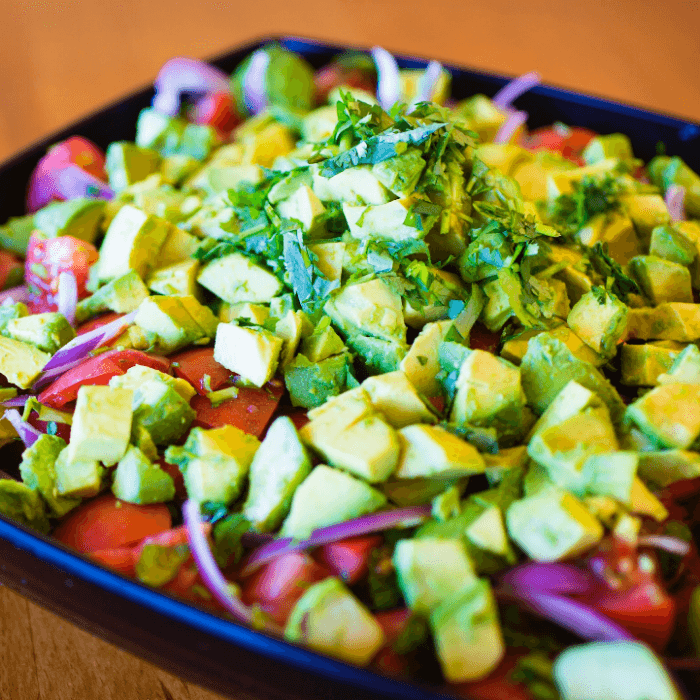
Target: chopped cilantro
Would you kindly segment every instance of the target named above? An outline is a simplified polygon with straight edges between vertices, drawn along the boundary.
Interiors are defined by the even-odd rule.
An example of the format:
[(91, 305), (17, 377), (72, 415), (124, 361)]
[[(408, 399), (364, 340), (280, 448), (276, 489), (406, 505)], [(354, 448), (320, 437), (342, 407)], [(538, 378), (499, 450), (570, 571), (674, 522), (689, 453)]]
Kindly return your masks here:
[[(587, 256), (594, 270), (602, 277), (605, 282), (605, 289), (619, 298), (623, 302), (627, 302), (629, 294), (642, 294), (636, 282), (623, 271), (620, 265), (613, 260), (608, 253), (608, 246), (599, 242), (587, 251)], [(605, 302), (601, 302), (596, 296), (600, 304)]]

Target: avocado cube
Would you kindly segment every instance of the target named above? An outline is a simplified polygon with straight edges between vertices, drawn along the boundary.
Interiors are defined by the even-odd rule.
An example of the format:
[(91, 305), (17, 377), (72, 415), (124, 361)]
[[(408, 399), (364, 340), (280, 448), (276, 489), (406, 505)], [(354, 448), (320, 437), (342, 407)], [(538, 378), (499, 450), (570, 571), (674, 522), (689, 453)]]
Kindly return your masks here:
[(220, 323), (217, 329), (214, 350), (214, 359), (232, 372), (239, 374), (256, 386), (261, 387), (273, 377), (277, 368), (279, 358), (283, 345), (283, 340), (263, 328), (238, 326), (234, 323)]
[(193, 295), (183, 295), (176, 298), (191, 318), (195, 326), (199, 331), (199, 336), (197, 340), (205, 339), (209, 340), (215, 337), (219, 321), (210, 308), (204, 305)]
[(67, 456), (68, 461), (72, 463), (86, 461), (100, 461), (106, 466), (114, 465), (123, 457), (128, 446), (131, 432), (133, 390), (104, 386), (94, 386), (84, 385), (79, 388)]
[(574, 191), (574, 183), (579, 183), (586, 177), (597, 179), (612, 173), (619, 165), (619, 161), (614, 158), (607, 158), (593, 164), (562, 172), (549, 176), (547, 180), (547, 198), (551, 201), (562, 195), (571, 195)]
[(38, 491), (21, 482), (17, 482), (13, 479), (0, 479), (0, 514), (23, 525), (33, 528), (45, 534), (49, 533), (50, 527), (49, 521), (45, 510), (45, 503)]
[(638, 473), (640, 477), (662, 488), (681, 480), (700, 478), (700, 453), (676, 449), (659, 451), (647, 451), (638, 453)]
[(434, 268), (428, 268), (429, 289), (430, 298), (434, 300), (418, 309), (414, 308), (407, 299), (404, 299), (404, 318), (407, 325), (413, 328), (421, 328), (427, 323), (447, 318), (450, 301), (457, 300), (462, 301), (468, 297), (468, 293), (458, 275)]
[(400, 455), (395, 477), (406, 479), (422, 477), (443, 478), (461, 477), (484, 472), (485, 466), (483, 458), (474, 446), (440, 427), (425, 425), (410, 425), (399, 430)]
[(270, 308), (260, 304), (252, 304), (247, 302), (235, 304), (229, 304), (224, 302), (220, 305), (219, 312), (219, 320), (225, 323), (236, 322), (241, 321), (252, 325), (263, 326), (270, 316)]
[(0, 374), (4, 375), (9, 383), (23, 389), (29, 389), (51, 357), (48, 353), (43, 352), (31, 344), (10, 338), (0, 336)]
[(358, 517), (376, 511), (385, 505), (387, 499), (384, 495), (364, 482), (343, 471), (321, 464), (314, 468), (294, 492), (289, 513), (283, 523), (279, 536), (302, 540), (307, 538), (314, 530)]
[(343, 265), (346, 246), (345, 242), (339, 241), (316, 243), (308, 246), (309, 250), (316, 257), (314, 264), (325, 278), (330, 281), (340, 280), (342, 276)]
[(202, 296), (196, 280), (199, 270), (199, 262), (193, 258), (184, 261), (160, 268), (149, 275), (146, 281), (148, 289), (158, 294), (179, 296), (190, 295), (197, 297)]
[(284, 368), (284, 380), (293, 406), (301, 406), (308, 409), (320, 406), (328, 399), (341, 393), (346, 386), (348, 363), (348, 356), (344, 354), (333, 355), (317, 361), (310, 361), (304, 354), (300, 354)]
[(409, 148), (404, 153), (372, 165), (372, 172), (379, 182), (399, 198), (410, 196), (415, 190), (417, 184), (426, 166), (426, 162), (418, 148)]
[(50, 238), (67, 235), (90, 243), (94, 242), (99, 232), (99, 226), (104, 214), (105, 205), (104, 201), (81, 197), (65, 201), (52, 203), (37, 212), (34, 217), (34, 226)]
[(110, 186), (115, 192), (119, 192), (134, 183), (143, 180), (149, 175), (158, 171), (162, 159), (157, 152), (147, 148), (142, 148), (133, 143), (125, 141), (111, 142), (107, 149), (105, 166), (109, 179)]
[(389, 202), (392, 198), (391, 193), (382, 185), (377, 176), (369, 165), (361, 165), (349, 168), (329, 178), (323, 177), (321, 173), (324, 164), (312, 164), (309, 169), (312, 177), (312, 188), (319, 200), (340, 202), (358, 206), (381, 205)]
[(194, 410), (189, 406), (189, 402), (185, 399), (173, 388), (160, 381), (148, 381), (134, 390), (133, 413), (133, 428), (143, 427), (149, 434), (156, 445), (166, 445), (176, 441), (186, 434), (195, 416)]
[(630, 309), (628, 316), (628, 339), (651, 340), (655, 339), (682, 342), (693, 342), (700, 339), (700, 304), (671, 302), (662, 304), (654, 308), (648, 308)]
[(507, 557), (511, 549), (509, 545), (501, 508), (495, 505), (488, 508), (469, 525), (465, 531), (465, 535), (473, 544), (482, 549), (502, 557)]
[(366, 379), (361, 385), (368, 394), (375, 410), (381, 413), (389, 424), (397, 429), (415, 423), (433, 423), (437, 422), (435, 415), (429, 410), (404, 372), (399, 370)]
[(273, 274), (240, 253), (233, 253), (211, 261), (203, 266), (197, 278), (198, 282), (224, 301), (234, 304), (243, 302), (262, 303), (269, 303), (271, 299), (279, 293), (282, 288), (282, 284)]
[(175, 494), (174, 479), (165, 471), (153, 463), (136, 447), (130, 446), (125, 454), (119, 462), (113, 474), (112, 492), (117, 498), (124, 501), (143, 505), (168, 501), (172, 500)]
[(381, 374), (398, 370), (402, 361), (405, 357), (408, 347), (404, 342), (384, 339), (359, 334), (347, 336), (347, 345), (356, 355), (357, 360), (365, 372), (372, 375)]
[(280, 217), (299, 222), (304, 233), (311, 235), (323, 224), (323, 218), (326, 210), (320, 200), (308, 185), (302, 185), (291, 195), (277, 205), (276, 210)]
[(685, 449), (692, 445), (700, 434), (700, 384), (667, 383), (656, 387), (627, 407), (627, 417), (645, 433), (663, 447)]
[(110, 224), (101, 247), (98, 263), (98, 276), (101, 281), (107, 281), (124, 275), (132, 269), (144, 280), (155, 265), (159, 254), (170, 228), (167, 221), (145, 213), (131, 205), (127, 204), (121, 208)]
[(0, 226), (0, 247), (13, 253), (23, 257), (26, 253), (30, 236), (35, 229), (34, 218), (35, 214), (30, 214), (22, 217), (10, 217), (4, 225)]
[(400, 540), (396, 545), (393, 556), (393, 561), (402, 593), (408, 607), (414, 612), (420, 615), (427, 615), (442, 602), (457, 594), (476, 580), (474, 567), (461, 540), (426, 538)]
[(663, 384), (675, 382), (695, 384), (700, 384), (700, 349), (695, 345), (690, 344), (686, 347), (674, 360), (667, 373), (659, 375), (658, 380), (658, 384)]
[(323, 327), (317, 326), (311, 335), (302, 338), (300, 351), (310, 362), (314, 363), (319, 362), (333, 355), (340, 354), (346, 350), (346, 346), (338, 335), (329, 324)]
[(9, 321), (15, 319), (23, 318), (29, 315), (28, 307), (22, 301), (15, 304), (0, 305), (0, 334), (6, 335), (5, 330)]
[(630, 386), (653, 386), (659, 383), (659, 376), (669, 371), (671, 367), (683, 348), (682, 344), (671, 341), (660, 341), (642, 344), (635, 344), (625, 343), (620, 346), (621, 383)]
[(58, 495), (72, 497), (92, 497), (97, 495), (101, 490), (105, 473), (105, 469), (95, 460), (72, 463), (68, 461), (68, 452), (67, 448), (60, 452), (55, 462), (56, 480), (55, 490)]
[(56, 493), (56, 462), (61, 452), (65, 448), (66, 444), (62, 438), (54, 435), (43, 434), (33, 444), (22, 453), (22, 461), (19, 468), (22, 480), (27, 486), (39, 492), (45, 500), (51, 514), (55, 517), (61, 517), (80, 504), (81, 499), (61, 496)]
[(629, 137), (621, 133), (612, 133), (614, 134), (601, 135), (593, 137), (588, 143), (586, 147), (583, 151), (582, 156), (587, 165), (597, 163), (608, 158), (615, 158), (621, 161), (632, 160), (634, 156), (631, 143)]
[(528, 556), (536, 561), (548, 562), (578, 556), (597, 544), (602, 539), (604, 532), (602, 525), (573, 494), (558, 489), (547, 489), (537, 494), (518, 500), (511, 504), (506, 513), (506, 519), (509, 535)]
[(588, 458), (582, 468), (582, 477), (586, 484), (585, 489), (587, 493), (597, 495), (608, 495), (625, 504), (629, 504), (634, 480), (636, 475), (638, 464), (638, 453), (630, 451), (617, 451), (615, 452), (595, 454)]
[(15, 340), (32, 344), (45, 353), (53, 354), (75, 337), (75, 331), (68, 321), (62, 314), (54, 312), (47, 312), (9, 320), (6, 326), (6, 333)]
[(332, 135), (338, 120), (337, 110), (335, 105), (324, 105), (313, 110), (304, 116), (301, 122), (301, 131), (303, 140), (308, 143), (323, 143)]
[(696, 173), (679, 157), (675, 156), (671, 158), (655, 158), (649, 165), (649, 171), (652, 181), (665, 191), (672, 184), (683, 186), (686, 190), (685, 197), (685, 209), (690, 218), (700, 217), (700, 176)]
[(630, 261), (630, 270), (639, 284), (644, 294), (656, 305), (669, 302), (693, 303), (693, 298), (690, 273), (687, 267), (655, 256), (637, 256)]
[(465, 587), (445, 600), (431, 612), (429, 620), (435, 644), (436, 653), (446, 680), (454, 683), (477, 680), (486, 677), (499, 663), (505, 654), (505, 646), (498, 618), (498, 610), (490, 585), (486, 579), (474, 579)]
[(567, 323), (574, 333), (598, 354), (608, 358), (612, 357), (616, 352), (616, 346), (625, 334), (628, 310), (627, 306), (614, 296), (601, 289), (597, 289), (582, 296), (580, 300), (575, 304), (568, 316)]
[(490, 169), (496, 169), (500, 171), (505, 175), (512, 177), (525, 164), (530, 163), (535, 159), (532, 154), (520, 146), (510, 143), (481, 143), (475, 149), (475, 155)]
[(497, 107), (489, 98), (482, 94), (476, 94), (458, 103), (454, 111), (462, 118), (468, 121), (469, 128), (478, 133), (482, 142), (491, 142), (507, 117), (506, 113)]
[(452, 325), (452, 321), (441, 321), (433, 323), (426, 324), (413, 342), (408, 352), (400, 363), (400, 368), (420, 393), (429, 397), (438, 396), (441, 392), (441, 386), (436, 376), (439, 371), (438, 348)]
[(656, 227), (652, 230), (649, 250), (649, 254), (684, 266), (689, 266), (694, 261), (698, 254), (697, 248), (689, 239), (672, 227), (666, 225)]
[[(663, 522), (669, 518), (669, 512), (661, 502), (647, 487), (638, 477), (635, 477), (632, 484), (629, 501), (629, 510), (634, 513), (654, 518), (658, 522)], [(637, 533), (635, 533), (634, 542)]]
[(385, 643), (385, 637), (381, 627), (370, 612), (345, 586), (340, 580), (334, 577), (330, 577), (311, 585), (293, 607), (285, 628), (284, 637), (289, 641), (303, 644), (319, 652), (359, 666), (366, 666)]
[(271, 424), (263, 441), (257, 451), (250, 466), (248, 495), (243, 507), (243, 513), (259, 532), (268, 532), (276, 530), (289, 511), (294, 493), (299, 484), (308, 476), (312, 468), (311, 460), (307, 451), (300, 439), (292, 421), (286, 416), (281, 416)]
[(76, 319), (80, 322), (98, 313), (109, 310), (119, 313), (128, 313), (137, 309), (143, 300), (149, 296), (148, 289), (135, 270), (130, 270), (125, 274), (112, 280), (97, 290), (90, 296), (78, 302), (76, 313)]
[[(412, 198), (395, 199), (385, 204), (367, 206), (343, 204), (343, 213), (347, 221), (351, 235), (357, 239), (364, 239), (368, 238), (395, 241), (417, 240), (422, 239), (431, 228), (437, 219), (437, 215), (419, 214), (414, 214), (413, 220), (409, 215), (414, 202)], [(411, 219), (412, 223), (406, 224), (407, 220)]]
[(169, 354), (192, 343), (203, 336), (203, 331), (184, 307), (179, 297), (167, 296), (149, 296), (141, 302), (133, 323), (144, 331), (155, 335), (159, 346), (164, 353)]

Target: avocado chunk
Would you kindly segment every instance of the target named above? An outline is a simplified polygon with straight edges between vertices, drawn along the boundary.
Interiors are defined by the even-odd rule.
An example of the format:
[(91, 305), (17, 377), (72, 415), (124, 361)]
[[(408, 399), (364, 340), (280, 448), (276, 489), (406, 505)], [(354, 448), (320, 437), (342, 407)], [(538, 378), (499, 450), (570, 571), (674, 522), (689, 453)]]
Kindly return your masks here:
[(283, 523), (280, 536), (296, 539), (305, 539), (316, 529), (359, 517), (377, 510), (386, 504), (386, 496), (362, 481), (343, 471), (321, 464), (314, 468), (294, 492), (289, 513)]
[(615, 158), (621, 161), (633, 160), (634, 156), (631, 143), (629, 137), (621, 133), (612, 133), (614, 134), (601, 135), (593, 137), (588, 143), (583, 151), (582, 156), (587, 165), (595, 164), (607, 158)]
[(368, 378), (360, 385), (369, 394), (371, 402), (375, 410), (381, 413), (389, 424), (397, 429), (416, 423), (434, 423), (438, 421), (433, 413), (429, 410), (404, 372), (399, 370)]
[(339, 202), (354, 206), (382, 205), (388, 203), (392, 198), (391, 193), (382, 185), (377, 176), (369, 165), (361, 165), (349, 168), (329, 178), (324, 177), (320, 174), (322, 169), (322, 164), (312, 164), (309, 169), (311, 174), (313, 191), (321, 200)]
[(435, 643), (436, 652), (445, 678), (450, 682), (471, 681), (486, 677), (500, 662), (505, 652), (505, 646), (498, 618), (498, 610), (490, 585), (486, 579), (474, 579), (470, 584), (448, 598), (431, 612), (429, 620)]
[(186, 442), (182, 447), (172, 446), (166, 449), (165, 458), (168, 463), (177, 464), (183, 474), (188, 497), (199, 502), (210, 501), (228, 504), (235, 500), (241, 492), (249, 469), (260, 443), (256, 438), (231, 425), (208, 430), (196, 427), (191, 430)]
[(366, 666), (385, 643), (384, 634), (381, 627), (369, 611), (346, 587), (338, 578), (330, 577), (310, 586), (294, 606), (286, 625), (284, 635), (288, 641), (304, 644), (317, 651), (360, 666)]
[(610, 358), (614, 356), (617, 350), (617, 344), (625, 335), (628, 310), (627, 306), (616, 297), (601, 288), (595, 288), (595, 290), (584, 294), (571, 310), (567, 318), (568, 325), (575, 334), (597, 353), (606, 358)]
[(675, 449), (670, 450), (640, 452), (638, 459), (638, 472), (640, 477), (662, 488), (678, 481), (700, 477), (700, 453)]
[(476, 546), (488, 552), (492, 552), (500, 557), (512, 557), (510, 545), (509, 545), (501, 508), (496, 505), (488, 507), (465, 530), (466, 537)]
[(293, 406), (301, 406), (308, 409), (320, 406), (331, 397), (339, 395), (344, 389), (347, 383), (348, 365), (348, 355), (345, 353), (326, 357), (318, 361), (310, 361), (305, 355), (300, 354), (284, 368), (284, 380)]
[(700, 384), (668, 383), (654, 388), (627, 407), (626, 416), (661, 447), (687, 449), (700, 435)]
[(676, 382), (683, 383), (700, 384), (700, 349), (695, 345), (689, 345), (677, 355), (667, 373), (658, 375), (658, 383), (663, 384)]
[(559, 489), (546, 489), (534, 495), (516, 501), (506, 510), (506, 521), (509, 535), (530, 558), (536, 561), (554, 561), (579, 555), (591, 548), (602, 539), (604, 532), (602, 525), (573, 494)]
[(282, 283), (270, 272), (255, 263), (249, 258), (239, 253), (232, 253), (208, 262), (202, 267), (197, 279), (199, 283), (223, 300), (232, 304), (243, 302), (262, 303), (267, 303), (281, 291)]
[(201, 291), (196, 281), (200, 266), (197, 260), (191, 259), (160, 268), (149, 275), (146, 281), (148, 289), (156, 293), (165, 295), (188, 296), (201, 297)]
[(635, 344), (625, 343), (621, 345), (620, 361), (621, 375), (621, 383), (630, 386), (653, 386), (659, 384), (659, 377), (670, 370), (674, 361), (682, 351), (684, 345), (671, 341), (660, 341), (642, 344)]
[(612, 698), (619, 700), (681, 700), (682, 696), (661, 662), (645, 644), (633, 641), (616, 641), (612, 642), (594, 642), (572, 646), (560, 653), (553, 666), (554, 680), (563, 700), (608, 700)]
[(673, 184), (682, 186), (686, 189), (685, 198), (685, 210), (690, 218), (700, 218), (700, 176), (696, 173), (678, 156), (673, 157), (657, 156), (648, 164), (648, 170), (651, 180), (665, 191)]
[(322, 226), (326, 210), (322, 203), (311, 188), (307, 185), (302, 185), (277, 205), (276, 210), (280, 217), (299, 222), (302, 231), (307, 235), (313, 238), (317, 230)]
[(652, 230), (649, 251), (649, 255), (661, 258), (681, 265), (688, 266), (695, 260), (698, 254), (696, 246), (686, 237), (671, 226), (665, 225), (656, 227)]
[(583, 479), (586, 484), (585, 490), (588, 494), (606, 496), (611, 496), (623, 504), (630, 504), (633, 486), (638, 466), (638, 453), (630, 451), (617, 451), (608, 453), (598, 453), (588, 458), (582, 467)]
[(648, 297), (654, 305), (670, 302), (693, 303), (693, 298), (690, 273), (687, 267), (655, 256), (637, 256), (630, 261), (630, 270), (646, 297)]
[(441, 386), (436, 377), (440, 369), (438, 355), (438, 350), (441, 343), (445, 338), (449, 329), (452, 325), (452, 321), (440, 321), (426, 324), (413, 342), (407, 354), (400, 362), (400, 368), (419, 392), (428, 397), (438, 396), (441, 392)]
[(166, 472), (158, 466), (154, 464), (136, 447), (132, 445), (128, 449), (118, 464), (113, 475), (112, 492), (118, 499), (128, 502), (139, 504), (147, 504), (158, 503), (172, 500), (175, 494), (174, 479)]
[(402, 593), (409, 608), (417, 614), (427, 615), (442, 602), (459, 593), (477, 579), (473, 565), (462, 542), (457, 539), (441, 539), (424, 537), (417, 539), (405, 539), (398, 542), (394, 550), (393, 561)]
[(314, 363), (319, 362), (333, 355), (339, 354), (345, 351), (346, 347), (342, 340), (329, 324), (324, 324), (322, 320), (314, 329), (311, 335), (302, 338), (300, 351), (310, 362)]
[(366, 373), (372, 375), (382, 374), (399, 370), (400, 364), (406, 356), (408, 347), (403, 341), (387, 340), (365, 335), (359, 334), (348, 336), (346, 341), (349, 347), (356, 355), (356, 360)]
[(85, 299), (79, 301), (76, 310), (76, 322), (81, 322), (98, 313), (109, 310), (119, 313), (128, 313), (137, 309), (143, 300), (149, 296), (148, 289), (135, 270), (129, 270), (127, 273), (110, 281)]
[(23, 525), (33, 528), (45, 534), (49, 532), (50, 526), (45, 509), (45, 503), (38, 491), (21, 482), (10, 479), (0, 479), (0, 514)]
[(50, 514), (54, 517), (61, 517), (80, 504), (81, 499), (62, 496), (56, 493), (56, 462), (60, 454), (67, 445), (63, 439), (54, 435), (42, 434), (34, 444), (22, 453), (22, 461), (20, 465), (20, 472), (23, 482), (29, 487), (39, 492), (46, 502)]
[(412, 213), (411, 208), (414, 203), (414, 198), (410, 197), (402, 199), (397, 199), (385, 204), (364, 206), (355, 206), (343, 203), (343, 213), (347, 221), (351, 236), (357, 239), (375, 239), (393, 241), (420, 240), (430, 230), (437, 219), (437, 215)]
[(50, 238), (67, 235), (90, 243), (94, 242), (99, 232), (99, 226), (104, 214), (105, 202), (89, 198), (80, 197), (61, 202), (54, 202), (40, 210), (34, 215), (34, 226)]
[(310, 473), (312, 466), (308, 452), (302, 443), (292, 422), (287, 416), (281, 416), (271, 424), (263, 441), (257, 451), (250, 466), (248, 495), (243, 508), (243, 513), (259, 532), (275, 531), (289, 511), (293, 495), (297, 487)]
[(209, 125), (191, 123), (184, 119), (163, 114), (152, 108), (144, 108), (139, 114), (137, 122), (135, 143), (139, 148), (156, 150), (163, 157), (176, 155), (189, 156), (199, 161), (203, 161), (220, 141), (215, 129)]
[(630, 309), (628, 317), (628, 338), (646, 340), (670, 340), (680, 342), (692, 342), (700, 340), (700, 304), (673, 302), (661, 304), (654, 308), (646, 308)]
[(156, 151), (146, 148), (142, 148), (133, 143), (125, 141), (111, 142), (107, 149), (105, 166), (109, 179), (110, 186), (115, 192), (119, 192), (132, 184), (143, 180), (149, 175), (158, 171), (161, 163), (161, 157)]
[(0, 374), (4, 375), (9, 383), (23, 389), (29, 389), (41, 373), (43, 368), (50, 359), (51, 355), (40, 350), (32, 344), (13, 339), (0, 336)]
[[(665, 226), (670, 223), (670, 216), (663, 197), (658, 194), (633, 194), (621, 196), (621, 202), (625, 211), (632, 221), (642, 246), (648, 245), (653, 235), (653, 231), (656, 227)], [(650, 254), (657, 255), (654, 251), (650, 250)]]
[(10, 217), (6, 223), (0, 227), (0, 247), (13, 253), (19, 256), (25, 256), (30, 236), (35, 229), (34, 220), (34, 214), (30, 214), (22, 217)]
[(12, 338), (20, 342), (30, 343), (45, 353), (53, 354), (75, 337), (75, 331), (68, 321), (61, 313), (53, 312), (46, 312), (9, 320), (4, 331)]
[(117, 463), (124, 455), (128, 446), (131, 432), (133, 390), (106, 386), (94, 386), (84, 385), (79, 388), (73, 420), (67, 458), (70, 463), (89, 461), (100, 461), (106, 466), (111, 466)]
[(68, 452), (67, 448), (60, 452), (55, 462), (56, 480), (55, 490), (58, 495), (69, 497), (92, 497), (97, 495), (102, 488), (105, 474), (105, 469), (95, 460), (72, 463), (68, 461)]
[(426, 165), (426, 162), (418, 148), (409, 148), (404, 153), (372, 165), (372, 174), (389, 190), (396, 196), (401, 198), (410, 196), (414, 191)]

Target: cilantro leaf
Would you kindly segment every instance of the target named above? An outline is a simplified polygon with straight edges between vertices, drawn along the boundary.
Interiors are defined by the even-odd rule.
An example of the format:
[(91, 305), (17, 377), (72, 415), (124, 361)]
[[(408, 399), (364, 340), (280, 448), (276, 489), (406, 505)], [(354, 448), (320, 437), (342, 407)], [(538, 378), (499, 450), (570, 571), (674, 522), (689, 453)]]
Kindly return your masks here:
[(596, 214), (608, 212), (619, 208), (619, 200), (620, 186), (614, 177), (609, 174), (602, 178), (595, 178), (587, 175), (579, 182), (572, 182), (573, 193), (560, 195), (555, 201), (550, 214), (552, 222), (568, 235), (572, 235), (581, 229)]
[(593, 268), (605, 281), (605, 287), (607, 291), (615, 295), (622, 301), (626, 303), (630, 293), (642, 294), (636, 282), (623, 271), (620, 265), (613, 260), (608, 253), (608, 245), (598, 242), (587, 252), (587, 256)]

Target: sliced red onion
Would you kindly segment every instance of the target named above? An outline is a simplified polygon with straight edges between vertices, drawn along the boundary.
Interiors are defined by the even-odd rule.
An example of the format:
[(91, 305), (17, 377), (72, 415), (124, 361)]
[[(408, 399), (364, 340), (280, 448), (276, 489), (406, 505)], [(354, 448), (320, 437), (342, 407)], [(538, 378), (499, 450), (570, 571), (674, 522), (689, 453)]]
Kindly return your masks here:
[(270, 59), (269, 53), (262, 48), (252, 55), (249, 66), (243, 77), (243, 95), (246, 108), (253, 115), (258, 113), (265, 109), (268, 104), (266, 92), (266, 77)]
[(528, 118), (528, 113), (523, 111), (514, 111), (510, 110), (507, 118), (498, 131), (493, 140), (493, 144), (501, 144), (508, 143), (515, 132), (518, 128), (525, 124)]
[(42, 434), (41, 432), (22, 419), (21, 415), (17, 409), (10, 409), (5, 412), (3, 417), (9, 421), (17, 432), (20, 438), (24, 443), (26, 448), (31, 447)]
[(27, 401), (31, 397), (28, 395), (20, 395), (4, 401), (0, 403), (3, 407), (10, 408), (23, 408)]
[(509, 108), (513, 101), (526, 92), (541, 82), (541, 76), (536, 72), (529, 72), (511, 81), (498, 91), (492, 100), (493, 104), (502, 109)]
[[(216, 562), (202, 527), (203, 522), (200, 515), (199, 505), (195, 501), (187, 500), (183, 505), (183, 516), (191, 552), (204, 584), (216, 599), (236, 618), (249, 624), (253, 623), (256, 617), (253, 608), (246, 605), (237, 597), (232, 595), (229, 583), (223, 575)], [(280, 633), (280, 629), (272, 623), (266, 621), (265, 626), (267, 631)]]
[(229, 78), (224, 72), (202, 61), (183, 57), (178, 57), (170, 60), (163, 65), (158, 74), (155, 81), (156, 94), (152, 104), (157, 111), (170, 116), (177, 116), (180, 110), (180, 97), (183, 92), (199, 93), (222, 92), (229, 92)]
[(26, 302), (28, 298), (28, 291), (26, 286), (22, 285), (8, 289), (0, 293), (0, 304), (4, 306), (13, 305), (20, 302)]
[(378, 77), (377, 92), (377, 98), (380, 105), (384, 110), (388, 110), (399, 100), (401, 92), (399, 69), (394, 57), (387, 51), (380, 47), (374, 47), (371, 52), (372, 56), (377, 68)]
[(58, 311), (67, 319), (71, 326), (75, 325), (76, 308), (78, 301), (78, 288), (76, 278), (72, 272), (64, 271), (59, 274), (58, 284), (57, 303)]
[(110, 200), (114, 198), (114, 192), (105, 182), (87, 172), (77, 165), (69, 164), (53, 172), (54, 193), (64, 200), (69, 200), (81, 197)]
[(586, 572), (570, 564), (530, 562), (509, 570), (502, 578), (502, 584), (517, 595), (521, 593), (540, 592), (556, 594), (584, 594), (592, 588), (593, 582)]
[(431, 61), (419, 79), (417, 93), (412, 105), (413, 106), (420, 102), (430, 101), (434, 93), (442, 72), (442, 65), (436, 61)]
[(637, 543), (640, 546), (654, 547), (682, 557), (686, 556), (690, 551), (691, 547), (690, 543), (676, 537), (664, 535), (648, 535), (639, 537)]
[(675, 185), (670, 185), (667, 189), (665, 195), (665, 202), (672, 222), (676, 222), (685, 220), (685, 189), (683, 186)]
[(374, 532), (378, 532), (396, 527), (410, 527), (419, 524), (429, 517), (431, 512), (430, 506), (415, 506), (375, 513), (315, 530), (310, 537), (304, 540), (295, 540), (291, 538), (277, 539), (260, 547), (249, 556), (241, 572), (241, 576), (247, 576), (266, 563), (284, 554), (307, 549), (329, 543)]

